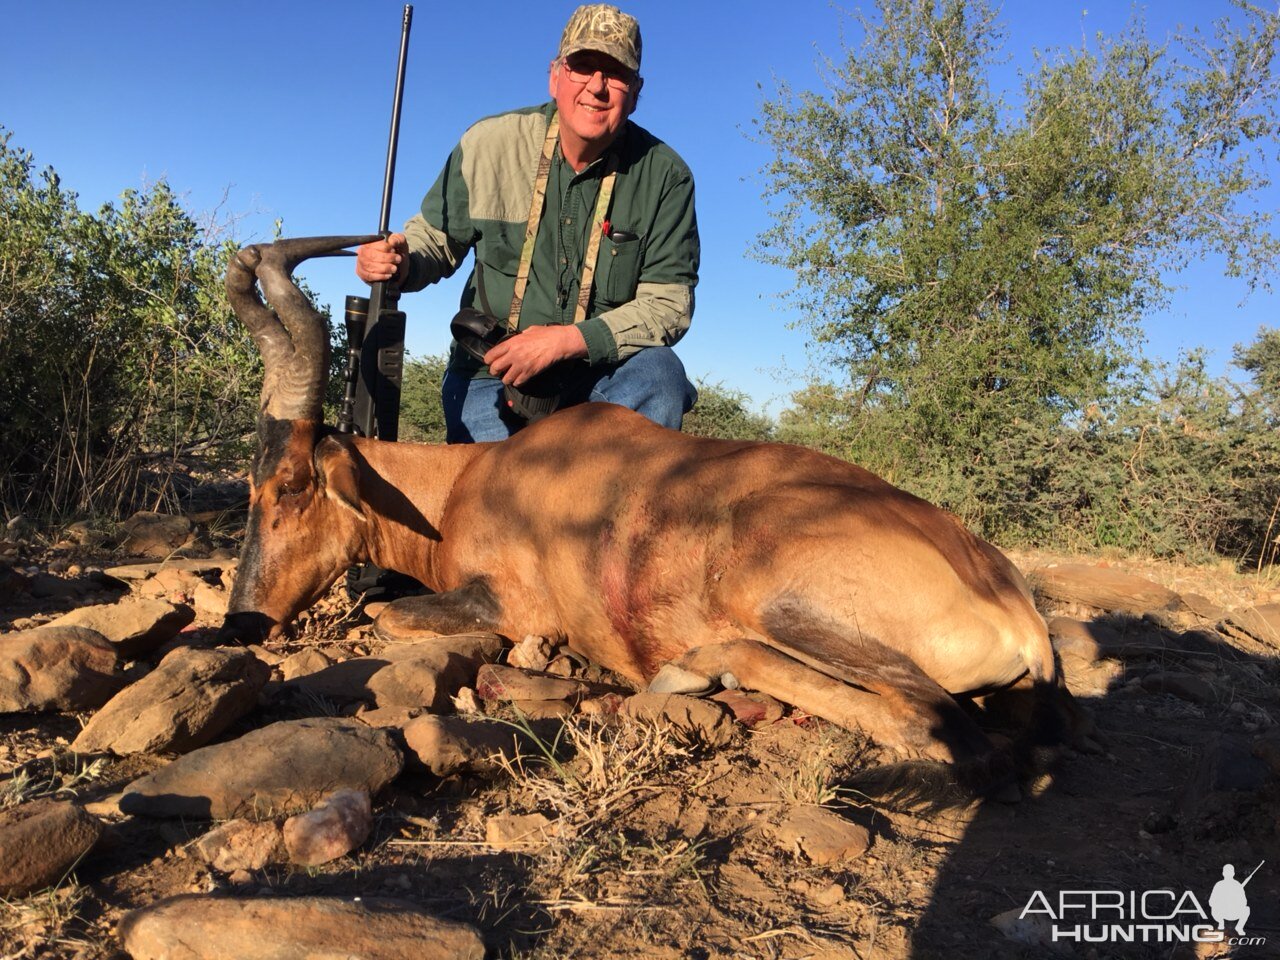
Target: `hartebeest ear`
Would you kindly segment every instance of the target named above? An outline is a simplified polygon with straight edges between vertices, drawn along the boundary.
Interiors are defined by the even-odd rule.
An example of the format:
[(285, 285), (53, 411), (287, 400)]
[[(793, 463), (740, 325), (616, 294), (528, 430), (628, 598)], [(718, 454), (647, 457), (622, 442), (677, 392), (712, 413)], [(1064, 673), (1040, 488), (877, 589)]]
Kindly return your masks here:
[(315, 463), (326, 496), (352, 512), (363, 521), (365, 517), (361, 508), (358, 483), (359, 477), (356, 461), (349, 447), (332, 436), (327, 436), (317, 444), (315, 452)]

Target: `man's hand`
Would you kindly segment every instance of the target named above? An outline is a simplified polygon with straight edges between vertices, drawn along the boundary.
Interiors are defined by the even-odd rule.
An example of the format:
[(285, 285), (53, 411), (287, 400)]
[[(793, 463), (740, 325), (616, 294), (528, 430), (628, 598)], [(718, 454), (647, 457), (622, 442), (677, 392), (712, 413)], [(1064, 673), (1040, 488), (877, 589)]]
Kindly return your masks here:
[(381, 281), (392, 281), (400, 286), (407, 277), (409, 250), (405, 234), (393, 233), (384, 240), (379, 240), (357, 247), (355, 272), (359, 279), (370, 284)]
[(585, 358), (588, 354), (585, 340), (577, 325), (551, 325), (531, 327), (490, 349), (484, 358), (492, 373), (508, 385), (519, 386), (555, 363), (566, 359)]

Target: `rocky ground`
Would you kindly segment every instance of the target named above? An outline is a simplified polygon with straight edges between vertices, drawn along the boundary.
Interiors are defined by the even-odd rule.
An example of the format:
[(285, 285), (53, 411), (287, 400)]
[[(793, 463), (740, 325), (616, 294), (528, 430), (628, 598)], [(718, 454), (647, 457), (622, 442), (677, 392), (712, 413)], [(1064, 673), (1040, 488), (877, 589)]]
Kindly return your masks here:
[(1048, 918), (1022, 912), (1037, 890), (1056, 907), (1061, 890), (1190, 891), (1204, 907), (1225, 863), (1250, 880), (1248, 936), (1267, 941), (1235, 947), (1234, 957), (1280, 956), (1280, 725), (1280, 588), (1273, 575), (1145, 562), (1016, 555), (1033, 581), (1072, 688), (1090, 707), (1106, 750), (1065, 756), (1015, 803), (990, 801), (934, 809), (872, 801), (857, 789), (860, 774), (885, 759), (864, 739), (741, 690), (706, 700), (642, 696), (537, 638), (453, 637), (384, 645), (373, 638), (367, 617), (336, 592), (305, 616), (294, 639), (243, 650), (217, 648), (214, 637), (235, 568), (235, 511), (185, 517), (139, 515), (117, 530), (73, 524), (53, 540), (17, 521), (0, 538), (0, 959), (310, 956), (908, 958), (1222, 956), (1221, 946), (1053, 943)]

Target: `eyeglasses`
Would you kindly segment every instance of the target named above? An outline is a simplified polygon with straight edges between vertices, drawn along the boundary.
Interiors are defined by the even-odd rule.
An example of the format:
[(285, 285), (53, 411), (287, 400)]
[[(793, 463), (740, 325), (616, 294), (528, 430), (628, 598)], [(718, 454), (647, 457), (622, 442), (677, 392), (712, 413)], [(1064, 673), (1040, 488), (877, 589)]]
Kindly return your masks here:
[(567, 59), (562, 61), (568, 78), (574, 82), (584, 84), (590, 82), (597, 74), (601, 74), (608, 87), (617, 91), (624, 92), (628, 90), (636, 78), (635, 73), (624, 68), (609, 68), (587, 61), (574, 60), (573, 64)]

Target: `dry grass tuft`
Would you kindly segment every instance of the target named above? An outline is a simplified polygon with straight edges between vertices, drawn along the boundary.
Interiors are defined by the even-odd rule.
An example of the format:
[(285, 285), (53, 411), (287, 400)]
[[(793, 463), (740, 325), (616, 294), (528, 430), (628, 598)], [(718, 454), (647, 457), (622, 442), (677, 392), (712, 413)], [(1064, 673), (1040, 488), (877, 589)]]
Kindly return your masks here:
[(19, 769), (6, 781), (0, 785), (0, 809), (8, 809), (29, 801), (46, 797), (59, 797), (70, 798), (81, 785), (101, 779), (110, 768), (110, 761), (102, 756), (86, 763), (80, 755), (64, 752), (52, 755), (50, 771), (41, 774), (33, 773), (31, 764)]
[(837, 800), (842, 792), (837, 783), (836, 757), (840, 754), (837, 740), (829, 727), (823, 727), (819, 731), (812, 748), (802, 754), (797, 763), (791, 765), (781, 774), (773, 774), (780, 797), (792, 805), (827, 805)]
[(57, 945), (74, 946), (82, 942), (69, 936), (68, 927), (77, 920), (81, 909), (91, 894), (88, 888), (78, 884), (64, 882), (50, 889), (36, 893), (24, 898), (0, 899), (0, 943), (22, 943), (23, 947), (15, 953), (7, 953), (3, 960), (17, 960), (28, 957), (38, 958), (45, 955), (45, 949)]
[(537, 753), (501, 761), (516, 787), (530, 797), (532, 809), (550, 810), (579, 828), (608, 816), (618, 803), (639, 792), (662, 790), (656, 779), (691, 757), (690, 747), (675, 735), (670, 725), (639, 722), (618, 722), (603, 718), (578, 717), (567, 719), (551, 743), (539, 737), (523, 718), (507, 722), (521, 730)]

